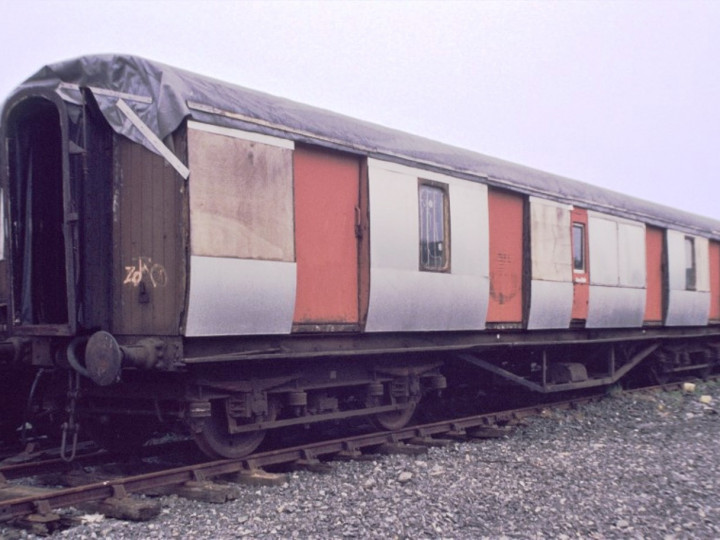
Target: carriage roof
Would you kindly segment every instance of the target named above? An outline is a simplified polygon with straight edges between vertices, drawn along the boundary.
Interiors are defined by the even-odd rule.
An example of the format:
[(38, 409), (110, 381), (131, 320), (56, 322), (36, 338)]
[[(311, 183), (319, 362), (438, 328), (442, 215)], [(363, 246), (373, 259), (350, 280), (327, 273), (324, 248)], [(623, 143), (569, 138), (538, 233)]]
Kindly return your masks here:
[(536, 196), (576, 205), (658, 226), (678, 229), (720, 239), (720, 221), (696, 215), (506, 161), (318, 108), (224, 82), (135, 56), (121, 55), (92, 55), (47, 65), (22, 84), (16, 92), (26, 92), (41, 88), (57, 92), (66, 102), (77, 103), (82, 99), (81, 90), (91, 93), (109, 123), (115, 131), (157, 152), (145, 135), (129, 122), (118, 106), (120, 100), (124, 101), (161, 141), (178, 129), (187, 118), (222, 126), (255, 131), (437, 171)]

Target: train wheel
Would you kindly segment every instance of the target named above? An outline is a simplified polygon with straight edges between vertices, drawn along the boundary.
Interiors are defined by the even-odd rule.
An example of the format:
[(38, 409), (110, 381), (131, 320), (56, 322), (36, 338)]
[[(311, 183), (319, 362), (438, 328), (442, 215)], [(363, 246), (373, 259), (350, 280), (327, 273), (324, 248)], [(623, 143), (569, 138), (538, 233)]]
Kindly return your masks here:
[[(209, 457), (219, 459), (234, 459), (243, 457), (255, 451), (263, 441), (266, 435), (266, 430), (261, 430), (244, 433), (232, 434), (228, 432), (225, 406), (223, 401), (212, 401), (211, 406), (211, 416), (205, 419), (200, 431), (193, 432), (194, 439), (200, 450)], [(275, 410), (271, 402), (269, 416), (273, 419), (275, 415)]]
[(418, 404), (418, 400), (411, 400), (407, 403), (407, 407), (401, 410), (377, 414), (372, 417), (372, 421), (378, 428), (391, 431), (402, 429), (404, 427), (410, 422), (416, 410)]

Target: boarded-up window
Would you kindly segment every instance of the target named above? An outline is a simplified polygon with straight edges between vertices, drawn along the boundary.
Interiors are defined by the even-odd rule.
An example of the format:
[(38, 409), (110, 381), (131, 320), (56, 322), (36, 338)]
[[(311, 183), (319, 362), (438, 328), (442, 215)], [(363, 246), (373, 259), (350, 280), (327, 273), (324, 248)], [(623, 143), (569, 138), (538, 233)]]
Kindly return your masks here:
[(645, 260), (646, 238), (644, 226), (640, 223), (627, 221), (611, 216), (594, 213), (590, 215), (589, 229), (590, 233), (591, 273), (591, 281), (593, 285), (645, 288), (646, 280), (646, 269)]
[(646, 288), (646, 267), (645, 263), (646, 253), (646, 237), (645, 228), (642, 224), (636, 223), (630, 223), (618, 222), (618, 247), (619, 257), (618, 261), (619, 285), (625, 287)]
[(542, 199), (531, 197), (530, 201), (532, 270), (532, 279), (547, 281), (571, 281), (572, 276), (571, 215), (569, 206)]
[(191, 247), (193, 255), (287, 261), (294, 261), (293, 222), (292, 142), (256, 134), (208, 126), (191, 122), (188, 131), (188, 145), (190, 172)]

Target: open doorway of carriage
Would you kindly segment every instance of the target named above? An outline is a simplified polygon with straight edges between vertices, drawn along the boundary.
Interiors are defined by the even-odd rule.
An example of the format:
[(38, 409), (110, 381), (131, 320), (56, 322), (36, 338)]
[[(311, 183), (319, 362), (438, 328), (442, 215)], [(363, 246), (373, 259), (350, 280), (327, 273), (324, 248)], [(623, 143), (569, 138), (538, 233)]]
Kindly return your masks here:
[(64, 168), (61, 119), (56, 104), (44, 98), (34, 97), (20, 102), (9, 117), (7, 133), (11, 226), (11, 231), (14, 319), (15, 325), (68, 325), (69, 321), (66, 250), (64, 228), (65, 222)]

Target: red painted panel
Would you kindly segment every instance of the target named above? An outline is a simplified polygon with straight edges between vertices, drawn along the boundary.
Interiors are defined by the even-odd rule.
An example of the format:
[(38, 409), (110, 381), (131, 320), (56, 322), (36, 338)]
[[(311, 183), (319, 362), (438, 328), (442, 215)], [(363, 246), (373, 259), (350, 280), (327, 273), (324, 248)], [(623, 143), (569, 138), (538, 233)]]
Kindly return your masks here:
[(647, 279), (646, 300), (646, 305), (644, 318), (645, 322), (662, 322), (663, 295), (663, 273), (662, 269), (663, 261), (664, 237), (663, 230), (648, 226), (646, 229), (646, 272)]
[(297, 286), (294, 324), (358, 324), (358, 240), (356, 234), (356, 217), (359, 213), (359, 192), (360, 164), (357, 158), (327, 151), (298, 147), (294, 150), (295, 230), (297, 273)]
[(589, 269), (588, 224), (587, 210), (580, 208), (573, 208), (571, 212), (571, 227), (575, 224), (579, 224), (583, 226), (581, 242), (581, 246), (575, 246), (576, 238), (571, 229), (571, 236), (573, 244), (573, 254), (577, 248), (582, 250), (584, 264), (582, 269), (575, 268), (575, 264), (573, 260), (573, 295), (572, 320), (587, 320), (589, 300)]
[(489, 239), (490, 298), (487, 319), (487, 323), (521, 323), (523, 314), (522, 291), (523, 261), (523, 224), (524, 198), (520, 195), (490, 188), (488, 194), (490, 232)]
[(715, 241), (710, 241), (709, 246), (710, 268), (710, 287), (711, 295), (710, 320), (716, 321), (720, 319), (720, 243)]

